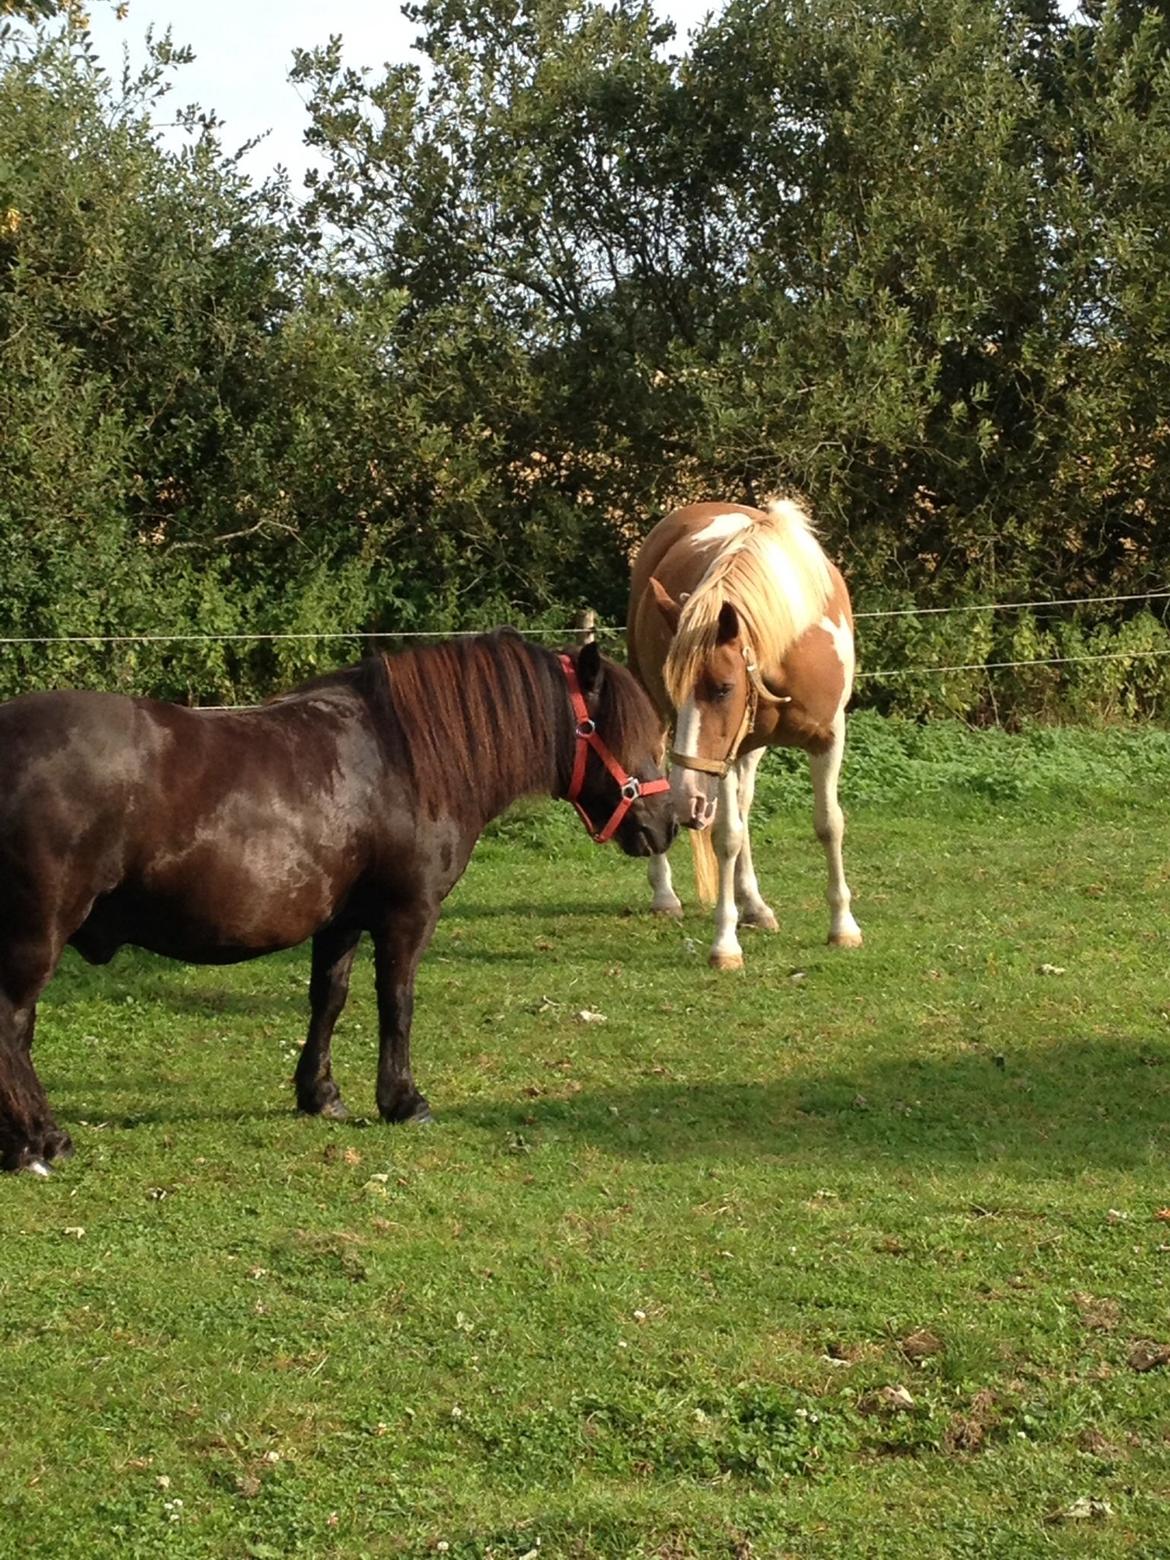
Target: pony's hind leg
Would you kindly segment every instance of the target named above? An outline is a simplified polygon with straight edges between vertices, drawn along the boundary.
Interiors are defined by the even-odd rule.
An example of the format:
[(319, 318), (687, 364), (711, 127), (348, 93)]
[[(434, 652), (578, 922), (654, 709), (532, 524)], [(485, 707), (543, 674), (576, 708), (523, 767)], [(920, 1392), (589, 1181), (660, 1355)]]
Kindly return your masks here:
[(333, 1031), (347, 998), (351, 970), (361, 929), (338, 930), (328, 929), (313, 937), (310, 988), (311, 1015), (308, 1034), (296, 1067), (295, 1083), (298, 1108), (304, 1113), (342, 1119), (348, 1114), (331, 1071), (331, 1044)]
[(851, 912), (851, 896), (844, 872), (842, 847), (844, 832), (844, 817), (838, 801), (837, 786), (844, 751), (845, 717), (843, 709), (834, 720), (832, 745), (822, 754), (809, 756), (814, 795), (814, 828), (825, 849), (828, 869), (828, 887), (827, 896), (831, 914), (828, 943), (838, 947), (858, 947), (862, 942), (861, 931)]
[(735, 895), (739, 910), (740, 925), (771, 932), (778, 930), (778, 921), (773, 911), (761, 896), (752, 857), (749, 823), (749, 816), (754, 796), (757, 770), (765, 750), (760, 746), (737, 760), (739, 813), (742, 825), (742, 839), (735, 869)]
[(682, 917), (683, 907), (673, 888), (672, 877), (667, 852), (659, 855), (651, 856), (648, 867), (648, 877), (652, 892), (651, 912), (655, 914), (675, 918)]

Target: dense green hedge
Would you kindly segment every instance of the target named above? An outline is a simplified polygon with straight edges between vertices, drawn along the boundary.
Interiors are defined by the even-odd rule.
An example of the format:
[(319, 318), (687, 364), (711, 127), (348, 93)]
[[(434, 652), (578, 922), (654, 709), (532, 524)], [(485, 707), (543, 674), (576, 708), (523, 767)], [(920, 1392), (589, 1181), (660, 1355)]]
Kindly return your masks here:
[[(699, 496), (757, 499), (776, 486), (805, 492), (863, 610), (1147, 591), (1170, 582), (1167, 431), (1170, 400), (1170, 25), (1161, 6), (1120, 0), (1065, 18), (1049, 0), (734, 0), (681, 52), (648, 8), (567, 0), (427, 0), (415, 10), (428, 67), (362, 77), (343, 67), (339, 44), (298, 56), (293, 69), (326, 170), (296, 197), (278, 178), (258, 189), (219, 147), (213, 118), (192, 110), (186, 147), (168, 151), (150, 127), (186, 56), (164, 39), (141, 78), (114, 85), (96, 67), (81, 17), (0, 28), (0, 636), (436, 630), (499, 621), (555, 626), (582, 603), (621, 621), (630, 544), (672, 503)], [(865, 619), (861, 646), (868, 671), (1085, 656), (1067, 665), (868, 679), (860, 697), (878, 708), (983, 718), (1166, 715), (1170, 638), (1141, 601), (1093, 610)], [(208, 640), (116, 646), (0, 646), (0, 692), (67, 680), (205, 699), (249, 697), (353, 651), (335, 639), (246, 644)]]

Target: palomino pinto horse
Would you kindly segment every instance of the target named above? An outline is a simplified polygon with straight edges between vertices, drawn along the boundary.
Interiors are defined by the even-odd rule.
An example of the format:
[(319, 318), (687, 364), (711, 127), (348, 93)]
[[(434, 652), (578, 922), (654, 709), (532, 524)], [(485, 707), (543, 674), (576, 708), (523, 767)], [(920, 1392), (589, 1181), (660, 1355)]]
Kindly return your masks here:
[[(774, 502), (764, 511), (734, 504), (698, 503), (674, 511), (655, 526), (638, 552), (633, 571), (628, 628), (629, 663), (664, 717), (677, 722), (671, 784), (679, 823), (700, 832), (712, 824), (718, 864), (716, 934), (709, 962), (718, 969), (742, 967), (737, 923), (776, 931), (777, 918), (761, 896), (752, 860), (748, 822), (759, 761), (767, 745), (797, 746), (810, 753), (816, 833), (825, 847), (829, 869), (830, 944), (859, 946), (862, 935), (851, 913), (842, 860), (843, 819), (836, 795), (855, 660), (850, 602), (841, 574), (822, 552), (804, 512), (792, 502)], [(681, 914), (664, 855), (650, 862), (654, 911)], [(695, 849), (700, 891), (713, 898), (714, 865), (705, 873), (699, 848)]]
[(364, 930), (373, 938), (380, 1037), (376, 1098), (385, 1120), (427, 1119), (429, 1109), (412, 1076), (409, 1046), (415, 973), (444, 899), (461, 874), (486, 823), (522, 794), (544, 791), (574, 802), (595, 839), (614, 838), (632, 856), (665, 850), (674, 832), (667, 780), (661, 775), (664, 729), (635, 679), (588, 644), (574, 657), (558, 655), (504, 632), (365, 661), (251, 710), (216, 713), (94, 692), (27, 694), (0, 708), (0, 1167), (48, 1174), (47, 1162), (69, 1151), (31, 1062), (35, 1004), (68, 943), (92, 963), (104, 963), (125, 943), (196, 963), (238, 962), (312, 939), (309, 1031), (295, 1074), (297, 1104), (306, 1113), (338, 1117), (346, 1113), (331, 1072), (331, 1035), (346, 998), (354, 950)]

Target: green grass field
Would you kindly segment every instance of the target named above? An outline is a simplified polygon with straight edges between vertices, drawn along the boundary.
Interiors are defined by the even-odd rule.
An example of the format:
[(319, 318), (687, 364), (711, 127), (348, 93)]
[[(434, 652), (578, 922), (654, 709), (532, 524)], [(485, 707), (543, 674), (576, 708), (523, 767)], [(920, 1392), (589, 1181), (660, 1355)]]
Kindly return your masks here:
[[(824, 873), (799, 766), (769, 761), (756, 858), (782, 932), (745, 941), (745, 975), (707, 970), (708, 918), (652, 921), (641, 865), (590, 847), (567, 809), (526, 808), (492, 831), (449, 905), (420, 978), (414, 1060), (438, 1120), (426, 1129), (297, 1119), (288, 1081), (305, 1022), (306, 952), (228, 970), (189, 969), (128, 952), (98, 972), (69, 955), (42, 1004), (38, 1066), (79, 1153), (49, 1181), (0, 1181), (0, 1555), (25, 1556), (647, 1557), (1170, 1555), (1170, 1366), (1150, 1365), (1170, 1339), (1170, 1014), (1166, 938), (1168, 737), (1160, 732), (976, 737), (957, 728), (902, 728), (860, 719), (846, 781), (849, 871), (868, 945), (854, 954), (825, 949)], [(337, 1033), (336, 1070), (354, 1113), (372, 1110), (376, 1027), (368, 959)]]

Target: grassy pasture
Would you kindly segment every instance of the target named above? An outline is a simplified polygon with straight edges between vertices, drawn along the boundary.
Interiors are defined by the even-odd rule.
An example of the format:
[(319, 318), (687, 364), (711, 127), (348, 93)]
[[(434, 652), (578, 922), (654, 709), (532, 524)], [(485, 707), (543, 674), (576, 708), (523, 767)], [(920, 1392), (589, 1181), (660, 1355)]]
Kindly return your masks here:
[[(745, 976), (707, 970), (708, 920), (651, 921), (641, 866), (591, 848), (566, 809), (526, 808), (492, 831), (450, 903), (421, 976), (414, 1054), (438, 1123), (416, 1130), (298, 1120), (288, 1081), (303, 1028), (308, 965), (303, 951), (231, 970), (189, 969), (127, 952), (103, 972), (68, 957), (43, 1003), (38, 1063), (80, 1155), (46, 1183), (15, 1177), (0, 1184), (0, 1554), (22, 1555), (609, 1557), (1170, 1555), (1170, 1366), (1142, 1369), (1170, 1339), (1170, 1164), (1170, 997), (1166, 983), (1166, 736), (1057, 733), (983, 737), (859, 720), (845, 788), (852, 812), (847, 861), (868, 946), (850, 955), (824, 948), (823, 869), (799, 768), (772, 761), (760, 811), (758, 866), (783, 931), (745, 941)], [(368, 959), (338, 1031), (336, 1071), (356, 1116), (372, 1108), (375, 1017)]]

